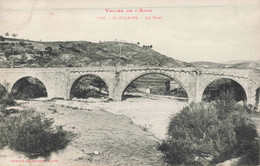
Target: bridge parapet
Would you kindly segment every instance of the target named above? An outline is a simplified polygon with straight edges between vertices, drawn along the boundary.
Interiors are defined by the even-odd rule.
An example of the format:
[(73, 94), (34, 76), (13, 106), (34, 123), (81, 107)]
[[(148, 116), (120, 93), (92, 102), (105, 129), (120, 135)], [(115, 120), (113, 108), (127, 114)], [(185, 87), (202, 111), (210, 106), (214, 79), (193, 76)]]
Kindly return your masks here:
[(201, 69), (202, 74), (210, 75), (223, 76), (233, 77), (244, 78), (250, 78), (250, 77), (253, 72), (253, 71), (248, 69), (244, 70), (240, 69)]

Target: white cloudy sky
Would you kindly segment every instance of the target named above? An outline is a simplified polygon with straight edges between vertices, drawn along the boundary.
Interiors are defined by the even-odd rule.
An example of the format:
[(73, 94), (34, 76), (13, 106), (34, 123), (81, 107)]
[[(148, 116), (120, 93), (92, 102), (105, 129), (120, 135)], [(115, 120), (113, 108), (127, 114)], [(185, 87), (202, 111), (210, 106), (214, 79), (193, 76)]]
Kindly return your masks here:
[[(153, 45), (153, 49), (161, 53), (174, 58), (188, 62), (197, 61), (225, 62), (231, 60), (256, 60), (260, 59), (260, 0), (170, 0), (111, 0), (17, 0), (0, 0), (0, 35), (4, 35), (5, 32), (13, 33), (17, 33), (19, 38), (47, 41), (84, 40), (94, 42), (112, 40), (122, 40), (135, 43), (139, 42), (143, 45)], [(104, 8), (119, 9), (152, 9), (152, 13), (135, 13), (131, 14), (125, 13), (106, 13)], [(118, 20), (108, 19), (113, 16), (137, 16), (142, 19), (136, 20)], [(160, 20), (145, 20), (144, 16), (160, 16), (164, 18)], [(108, 20), (98, 20), (98, 16), (106, 16)]]

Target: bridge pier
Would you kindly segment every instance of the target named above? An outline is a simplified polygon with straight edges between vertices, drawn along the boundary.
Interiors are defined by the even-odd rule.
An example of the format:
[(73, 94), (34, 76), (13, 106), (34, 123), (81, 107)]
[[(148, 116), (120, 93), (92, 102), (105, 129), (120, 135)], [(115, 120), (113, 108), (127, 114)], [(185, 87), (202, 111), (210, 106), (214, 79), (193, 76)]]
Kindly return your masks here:
[(122, 96), (118, 94), (119, 95), (113, 94), (109, 94), (109, 98), (113, 99), (115, 101), (122, 101)]
[(194, 103), (199, 103), (201, 101), (197, 101), (196, 96), (192, 96), (194, 95), (190, 96), (189, 95), (188, 102), (189, 104)]
[(114, 83), (111, 83), (109, 87), (109, 98), (114, 100), (115, 101), (122, 101), (122, 96), (121, 92), (118, 88)]
[(252, 85), (248, 87), (247, 94), (247, 104), (254, 105), (252, 106), (258, 107), (257, 92), (257, 86), (252, 86)]

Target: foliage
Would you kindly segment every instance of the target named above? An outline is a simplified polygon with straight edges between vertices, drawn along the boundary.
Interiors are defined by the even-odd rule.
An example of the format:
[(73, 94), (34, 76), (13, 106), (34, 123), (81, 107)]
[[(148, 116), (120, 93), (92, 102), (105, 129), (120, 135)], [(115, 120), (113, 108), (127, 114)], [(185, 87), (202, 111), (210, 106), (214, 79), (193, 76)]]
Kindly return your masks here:
[(228, 91), (233, 93), (233, 99), (236, 101), (244, 101), (246, 98), (244, 90), (239, 83), (230, 79), (226, 79), (222, 78), (224, 79), (219, 79), (212, 82), (207, 86), (203, 93), (203, 100), (208, 101), (212, 101), (217, 100), (218, 97), (222, 95), (220, 94), (224, 92), (226, 93)]
[(11, 54), (12, 56), (12, 50), (10, 49), (6, 49), (4, 52), (5, 57), (7, 57), (8, 58)]
[(221, 91), (219, 95), (219, 96), (216, 97), (215, 105), (216, 109), (220, 112), (219, 114), (220, 118), (224, 117), (232, 112), (234, 107), (236, 104), (235, 100), (234, 99), (234, 95), (235, 95), (233, 90), (228, 90), (226, 91)]
[(181, 87), (177, 87), (179, 88), (176, 88), (172, 90), (166, 91), (165, 94), (166, 95), (174, 96), (179, 97), (183, 97), (187, 98), (188, 97), (186, 91)]
[(7, 92), (5, 88), (5, 87), (0, 84), (0, 98), (6, 94)]
[(63, 130), (62, 126), (53, 126), (54, 120), (46, 118), (44, 114), (37, 113), (33, 110), (25, 110), (14, 116), (4, 117), (0, 117), (0, 143), (1, 147), (7, 146), (11, 149), (22, 152), (27, 156), (31, 158), (41, 156), (48, 157), (51, 152), (61, 149), (65, 148), (68, 143), (69, 143), (71, 139), (72, 133)]
[(244, 106), (240, 105), (236, 105), (233, 99), (229, 100), (232, 96), (232, 92), (223, 93), (223, 92), (218, 98), (217, 102), (212, 104), (207, 103), (193, 104), (182, 109), (180, 113), (172, 117), (171, 117), (167, 133), (167, 138), (159, 145), (158, 149), (164, 153), (165, 162), (175, 165), (183, 164), (192, 165), (206, 165), (218, 163), (234, 157), (245, 156), (246, 164), (258, 164), (259, 160), (259, 142), (256, 127), (252, 120), (250, 119)]
[(26, 43), (24, 41), (20, 41), (19, 44), (19, 45), (24, 47), (25, 45), (26, 47)]
[(53, 47), (47, 47), (46, 46), (45, 51), (47, 54), (51, 54), (53, 49), (51, 48)]
[(16, 105), (16, 102), (15, 102), (12, 94), (10, 93), (5, 93), (1, 96), (0, 97), (0, 108), (5, 108), (7, 106), (12, 106)]
[[(95, 76), (89, 75), (83, 77), (73, 86), (72, 91), (73, 96), (77, 97), (78, 98), (84, 98), (93, 97), (95, 98), (107, 96), (108, 90), (106, 83), (100, 78)], [(104, 93), (105, 92), (107, 93)]]
[(2, 36), (0, 36), (0, 41), (5, 41), (5, 38)]
[(232, 125), (227, 125), (217, 118), (217, 111), (214, 107), (201, 104), (184, 108), (181, 113), (176, 116), (172, 117), (171, 121), (169, 125), (168, 131), (169, 139), (163, 142), (159, 149), (166, 154), (166, 163), (177, 164), (200, 165), (207, 162), (207, 158), (209, 159), (213, 159), (217, 158), (220, 154), (227, 153), (235, 146), (236, 140), (235, 136), (235, 132), (231, 130)]
[(28, 77), (30, 78), (20, 80), (19, 85), (19, 86), (13, 88), (15, 92), (14, 91), (14, 95), (13, 93), (15, 99), (21, 99), (26, 100), (26, 99), (42, 97), (46, 97), (47, 95), (46, 89), (43, 83), (37, 79), (36, 78)]
[(13, 37), (17, 37), (19, 35), (15, 33), (12, 34)]
[[(26, 47), (28, 50), (32, 50), (33, 53), (34, 46), (32, 45), (26, 45)], [(30, 53), (29, 51), (28, 53)]]

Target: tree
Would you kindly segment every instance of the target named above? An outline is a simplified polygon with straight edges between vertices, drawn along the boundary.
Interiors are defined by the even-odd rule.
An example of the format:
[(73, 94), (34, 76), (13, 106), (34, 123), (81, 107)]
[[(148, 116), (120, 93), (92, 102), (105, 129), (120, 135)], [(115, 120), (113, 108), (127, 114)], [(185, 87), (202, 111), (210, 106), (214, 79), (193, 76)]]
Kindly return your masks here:
[(12, 35), (14, 38), (18, 36), (18, 34), (14, 33)]
[(50, 47), (46, 47), (45, 50), (45, 52), (48, 54), (52, 54), (52, 49), (53, 51), (52, 47), (48, 46)]
[(24, 41), (20, 41), (19, 44), (19, 45), (24, 47), (25, 45), (26, 47), (26, 43)]
[(10, 35), (9, 34), (7, 31), (5, 34), (6, 37)]
[(0, 41), (5, 41), (5, 38), (2, 36), (0, 36)]

